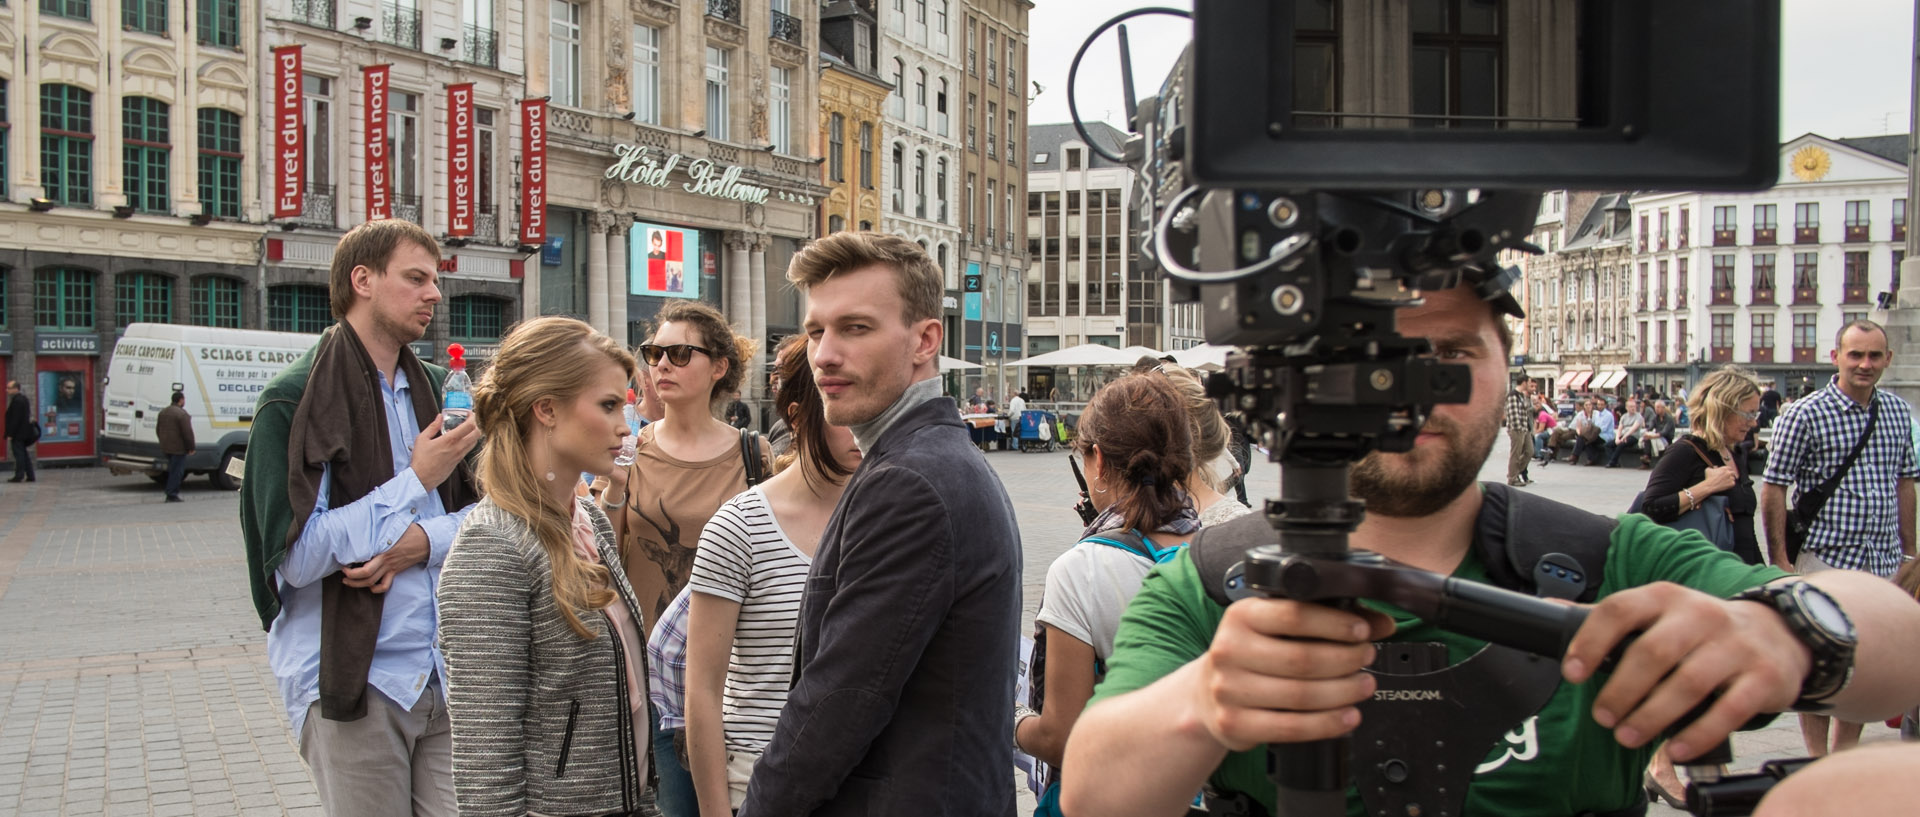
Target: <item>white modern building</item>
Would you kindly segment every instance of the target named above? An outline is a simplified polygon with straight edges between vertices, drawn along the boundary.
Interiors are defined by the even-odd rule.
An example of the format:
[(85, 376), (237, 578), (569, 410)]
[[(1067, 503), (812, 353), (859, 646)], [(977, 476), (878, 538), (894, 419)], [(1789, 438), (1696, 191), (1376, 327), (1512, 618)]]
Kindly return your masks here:
[(1907, 200), (1906, 134), (1837, 140), (1808, 133), (1781, 146), (1779, 185), (1761, 192), (1636, 194), (1634, 198), (1633, 290), (1636, 294), (1630, 368), (1634, 382), (1670, 394), (1718, 364), (1735, 363), (1747, 366), (1791, 396), (1822, 386), (1832, 372), (1833, 335), (1848, 321), (1863, 318), (1886, 322), (1886, 307), (1899, 287), (1898, 270), (1904, 256)]
[[(961, 84), (958, 23), (959, 3), (955, 0), (879, 0), (874, 12), (881, 25), (879, 75), (893, 86), (880, 135), (883, 188), (882, 224), (875, 228), (919, 242), (943, 269), (946, 290), (956, 294), (961, 287), (959, 258), (960, 216), (955, 194), (960, 163), (959, 119), (956, 103)], [(950, 337), (948, 354), (957, 354), (958, 337)]]

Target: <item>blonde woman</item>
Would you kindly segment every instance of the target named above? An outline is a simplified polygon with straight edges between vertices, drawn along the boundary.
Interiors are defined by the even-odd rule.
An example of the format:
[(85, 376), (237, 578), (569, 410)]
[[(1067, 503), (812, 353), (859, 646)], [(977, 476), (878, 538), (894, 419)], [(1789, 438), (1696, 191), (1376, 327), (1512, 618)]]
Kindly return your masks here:
[(485, 437), (478, 468), (487, 497), (468, 515), (445, 560), (437, 595), (453, 743), (453, 782), (461, 815), (621, 815), (639, 809), (648, 774), (647, 674), (637, 599), (620, 569), (613, 529), (596, 505), (574, 495), (579, 473), (607, 474), (628, 430), (621, 413), (635, 361), (618, 344), (574, 318), (548, 317), (521, 323), (503, 341), (492, 366), (475, 390), (474, 417)]
[(789, 690), (794, 635), (804, 584), (821, 536), (862, 456), (850, 428), (826, 423), (823, 399), (813, 380), (804, 336), (794, 336), (780, 348), (775, 365), (780, 386), (775, 401), (791, 428), (793, 445), (774, 478), (727, 501), (705, 527), (693, 567), (686, 658), (686, 727), (690, 768), (702, 817), (727, 817), (743, 802), (753, 765), (772, 738)]
[(1218, 487), (1237, 470), (1237, 463), (1226, 451), (1231, 438), (1231, 430), (1213, 399), (1207, 396), (1199, 378), (1189, 370), (1172, 363), (1159, 363), (1149, 369), (1166, 378), (1180, 398), (1191, 428), (1193, 466), (1181, 484), (1199, 517), (1202, 526), (1216, 525), (1251, 512), (1248, 506), (1225, 495)]

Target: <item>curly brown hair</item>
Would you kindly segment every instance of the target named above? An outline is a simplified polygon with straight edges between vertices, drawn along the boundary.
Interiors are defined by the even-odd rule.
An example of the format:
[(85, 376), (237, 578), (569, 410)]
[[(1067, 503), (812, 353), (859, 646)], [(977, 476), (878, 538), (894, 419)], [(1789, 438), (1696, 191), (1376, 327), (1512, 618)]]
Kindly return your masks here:
[(723, 360), (728, 364), (726, 373), (716, 382), (710, 395), (710, 402), (717, 402), (738, 389), (743, 381), (748, 363), (758, 346), (754, 341), (733, 331), (727, 320), (716, 308), (703, 302), (688, 300), (673, 300), (663, 307), (649, 323), (647, 334), (650, 341), (666, 323), (684, 323), (695, 329), (699, 336), (699, 345), (711, 351), (713, 360)]

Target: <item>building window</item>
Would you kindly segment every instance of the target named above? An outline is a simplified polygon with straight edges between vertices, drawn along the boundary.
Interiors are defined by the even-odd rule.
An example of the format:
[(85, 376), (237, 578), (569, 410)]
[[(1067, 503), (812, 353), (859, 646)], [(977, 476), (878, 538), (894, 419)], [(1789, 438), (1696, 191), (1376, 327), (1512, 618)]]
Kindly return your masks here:
[(992, 206), (996, 201), (996, 180), (989, 178), (986, 182), (984, 205), (985, 237), (989, 245), (995, 241), (995, 215), (996, 209)]
[(0, 77), (0, 200), (5, 200), (8, 194), (8, 180), (11, 168), (10, 153), (7, 147), (10, 135), (10, 82)]
[(1817, 287), (1818, 277), (1818, 254), (1813, 252), (1795, 252), (1794, 257), (1795, 287), (1799, 289), (1812, 289)]
[(989, 101), (986, 108), (987, 112), (985, 125), (986, 139), (986, 156), (991, 159), (996, 157), (996, 148), (998, 143), (997, 130), (998, 119), (997, 114), (997, 103)]
[(1771, 349), (1774, 345), (1774, 315), (1770, 313), (1756, 313), (1752, 315), (1751, 328), (1752, 336), (1750, 345), (1756, 349)]
[(845, 230), (845, 219), (838, 215), (831, 215), (828, 220), (828, 233), (831, 234)]
[[(829, 120), (828, 155), (828, 179), (835, 182), (844, 182), (844, 135), (845, 121), (843, 115), (837, 112), (831, 114)], [(863, 138), (867, 135), (863, 131)]]
[(321, 286), (305, 285), (283, 285), (268, 288), (268, 330), (314, 334), (320, 333), (333, 323), (327, 288)]
[(53, 267), (36, 270), (35, 277), (34, 319), (39, 329), (90, 330), (95, 326), (94, 309), (95, 272), (89, 270), (65, 267)]
[(978, 212), (976, 208), (976, 187), (977, 173), (967, 173), (965, 206), (966, 210), (963, 215), (964, 227), (970, 236), (975, 235), (977, 231)]
[(1860, 201), (1848, 201), (1844, 203), (1845, 219), (1844, 225), (1845, 233), (1845, 240), (1849, 242), (1863, 242), (1869, 240), (1868, 236), (1870, 221), (1870, 201), (1858, 200)]
[(1769, 204), (1754, 206), (1754, 229), (1759, 230), (1777, 230), (1777, 205)]
[(1414, 0), (1407, 5), (1413, 46), (1410, 61), (1410, 112), (1419, 117), (1410, 121), (1412, 127), (1496, 127), (1493, 118), (1502, 114), (1502, 56), (1504, 47), (1500, 3), (1489, 0)]
[(1793, 317), (1793, 347), (1796, 351), (1803, 350), (1810, 353), (1817, 349), (1817, 313), (1795, 313)]
[(1074, 149), (1069, 149), (1065, 152), (1066, 158), (1066, 170), (1077, 170), (1081, 169), (1081, 151)]
[(239, 114), (216, 108), (201, 108), (198, 113), (198, 136), (199, 156), (198, 167), (199, 195), (205, 212), (219, 218), (239, 218), (241, 214), (240, 200), (242, 155), (241, 150), (241, 118)]
[(975, 120), (977, 105), (977, 95), (969, 92), (966, 111), (966, 146), (969, 151), (977, 153), (976, 130)]
[(419, 95), (389, 90), (389, 114), (388, 135), (395, 217), (417, 223), (421, 222), (419, 160), (420, 154)]
[(905, 97), (906, 93), (904, 63), (899, 57), (893, 59), (893, 91), (888, 100), (890, 116), (897, 120), (905, 120)]
[(874, 189), (873, 158), (873, 145), (874, 131), (872, 122), (862, 122), (860, 127), (859, 144), (859, 176), (860, 186), (864, 189)]
[(770, 134), (770, 142), (777, 154), (791, 154), (791, 83), (792, 69), (776, 66), (770, 68), (771, 101), (769, 122)]
[(198, 40), (200, 44), (236, 49), (239, 45), (239, 0), (198, 0)]
[(1752, 288), (1757, 291), (1770, 291), (1775, 289), (1775, 272), (1776, 266), (1774, 253), (1755, 253), (1752, 259)]
[(915, 155), (914, 176), (914, 217), (923, 219), (927, 217), (927, 201), (926, 188), (927, 157), (925, 151), (917, 151)]
[(1843, 269), (1844, 283), (1846, 287), (1867, 287), (1869, 277), (1867, 251), (1848, 251), (1843, 254), (1844, 265)]
[(1016, 56), (1016, 42), (1010, 33), (1006, 38), (1006, 87), (1011, 91), (1017, 91), (1019, 86)]
[(937, 220), (943, 224), (949, 223), (949, 210), (947, 176), (947, 160), (943, 157), (936, 159), (935, 196), (938, 200), (937, 211)]
[(1734, 329), (1733, 325), (1734, 317), (1731, 313), (1717, 313), (1711, 316), (1710, 335), (1711, 346), (1718, 348), (1730, 348), (1733, 344)]
[(239, 328), (241, 324), (241, 303), (243, 287), (240, 280), (221, 276), (208, 275), (200, 277), (193, 282), (190, 303), (190, 320), (193, 325), (232, 328)]
[(331, 163), (333, 155), (331, 148), (331, 79), (306, 73), (303, 77), (305, 104), (306, 151), (304, 159), (307, 163), (306, 178), (309, 189), (316, 192), (323, 190), (331, 197)]
[(1006, 112), (1006, 129), (1007, 133), (1006, 150), (1006, 160), (1011, 165), (1018, 165), (1017, 120), (1017, 112), (1011, 108)]
[(169, 211), (170, 148), (169, 106), (161, 100), (146, 97), (130, 96), (123, 99), (123, 184), (130, 205), (142, 212), (165, 213)]
[(927, 75), (925, 69), (916, 69), (914, 121), (915, 126), (923, 129), (927, 127), (928, 120)]
[(1009, 182), (1005, 193), (1004, 206), (1004, 223), (1006, 227), (1005, 245), (1010, 246), (1014, 243), (1016, 238), (1015, 233), (1015, 202), (1017, 198), (1017, 188)]
[(944, 137), (949, 135), (948, 96), (948, 81), (942, 77), (939, 81), (938, 89), (935, 98), (935, 129), (937, 134)]
[(90, 14), (91, 4), (90, 0), (40, 0), (39, 7), (42, 13), (54, 16), (80, 20), (90, 20)]
[(172, 279), (164, 275), (148, 272), (123, 273), (115, 277), (116, 326), (123, 328), (135, 322), (172, 323)]
[(167, 35), (168, 15), (167, 0), (123, 0), (123, 29), (163, 36)]
[(635, 25), (633, 29), (634, 75), (634, 85), (632, 101), (636, 121), (646, 124), (658, 125), (660, 118), (660, 99), (661, 31), (657, 28), (645, 25)]
[(92, 163), (91, 146), (93, 139), (91, 116), (92, 93), (76, 86), (49, 83), (41, 86), (41, 175), (46, 197), (60, 204), (71, 206), (92, 206)]
[(1712, 272), (1713, 278), (1712, 289), (1716, 291), (1731, 291), (1734, 287), (1734, 256), (1730, 254), (1717, 254), (1712, 257)]
[(475, 127), (476, 181), (478, 208), (475, 231), (479, 238), (489, 241), (497, 240), (499, 232), (494, 190), (495, 178), (495, 124), (496, 110), (487, 108), (475, 108)]
[[(1903, 239), (1905, 234), (1906, 220), (1906, 211), (1907, 199), (1893, 199), (1892, 206), (1892, 224), (1896, 233), (1895, 240)], [(0, 110), (0, 120), (5, 120), (4, 110)], [(3, 104), (3, 97), (0, 97), (0, 104)], [(1, 123), (0, 127), (5, 127)]]
[(855, 68), (863, 72), (873, 72), (873, 59), (871, 39), (871, 31), (865, 23), (856, 23), (854, 27), (855, 51)]
[(708, 138), (723, 141), (730, 140), (729, 118), (730, 96), (729, 92), (731, 51), (709, 46), (706, 49), (705, 77), (706, 81), (706, 109)]
[(989, 85), (998, 86), (997, 30), (983, 26), (985, 44), (984, 48), (987, 60), (986, 69), (986, 81)]
[(549, 93), (556, 104), (577, 107), (581, 105), (581, 41), (582, 11), (580, 5), (566, 0), (550, 0)]
[(1795, 204), (1795, 230), (1808, 229), (1817, 229), (1819, 225), (1819, 204), (1815, 202), (1805, 202)]
[(905, 213), (904, 175), (905, 155), (903, 145), (895, 144), (892, 149), (892, 208), (895, 213)]
[(481, 295), (464, 295), (451, 298), (449, 302), (449, 337), (463, 341), (494, 341), (502, 337), (506, 323), (507, 302), (499, 298)]

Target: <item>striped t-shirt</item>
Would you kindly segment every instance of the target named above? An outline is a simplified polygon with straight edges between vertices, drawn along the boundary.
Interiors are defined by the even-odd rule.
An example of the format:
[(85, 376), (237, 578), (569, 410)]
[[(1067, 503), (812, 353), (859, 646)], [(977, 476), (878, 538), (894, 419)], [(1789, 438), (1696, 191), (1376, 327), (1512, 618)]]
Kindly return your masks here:
[(736, 496), (720, 507), (702, 531), (689, 582), (691, 590), (741, 603), (723, 696), (724, 740), (730, 750), (760, 754), (769, 743), (788, 694), (792, 671), (793, 643), (800, 604), (811, 560), (794, 546), (768, 508), (764, 493), (757, 486)]

